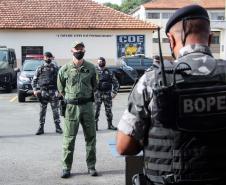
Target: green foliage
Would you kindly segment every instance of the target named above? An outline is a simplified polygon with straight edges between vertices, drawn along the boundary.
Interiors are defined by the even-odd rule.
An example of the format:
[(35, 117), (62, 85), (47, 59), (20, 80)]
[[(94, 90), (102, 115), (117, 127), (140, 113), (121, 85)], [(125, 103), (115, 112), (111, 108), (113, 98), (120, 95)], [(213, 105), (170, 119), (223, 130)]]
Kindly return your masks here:
[(104, 3), (104, 5), (119, 11), (121, 11), (121, 7), (119, 5), (110, 3)]
[(116, 4), (109, 3), (105, 3), (104, 5), (110, 7), (119, 11), (121, 11), (125, 13), (128, 13), (140, 5), (150, 1), (152, 0), (122, 0), (122, 2), (121, 6), (120, 6)]

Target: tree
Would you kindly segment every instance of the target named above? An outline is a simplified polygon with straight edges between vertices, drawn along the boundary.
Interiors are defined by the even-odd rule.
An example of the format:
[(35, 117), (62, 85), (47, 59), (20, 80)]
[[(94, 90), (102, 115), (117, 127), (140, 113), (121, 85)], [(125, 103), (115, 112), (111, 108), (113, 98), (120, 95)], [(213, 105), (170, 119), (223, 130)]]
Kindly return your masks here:
[(104, 5), (119, 11), (121, 11), (121, 7), (119, 5), (110, 3), (108, 2), (109, 3), (104, 3)]
[(142, 4), (143, 4), (152, 0), (123, 0), (121, 6), (120, 6), (116, 4), (109, 3), (105, 3), (104, 5), (123, 12), (125, 13), (128, 13), (134, 9)]

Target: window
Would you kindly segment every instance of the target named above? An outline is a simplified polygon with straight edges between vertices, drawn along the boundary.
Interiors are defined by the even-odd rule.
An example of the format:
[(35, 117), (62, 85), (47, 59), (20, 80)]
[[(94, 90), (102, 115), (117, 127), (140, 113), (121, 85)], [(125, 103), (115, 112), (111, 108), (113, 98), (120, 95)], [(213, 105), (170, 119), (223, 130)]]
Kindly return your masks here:
[(158, 38), (153, 38), (153, 43), (158, 43), (158, 41), (159, 43)]
[(162, 19), (168, 19), (174, 14), (171, 12), (164, 12), (166, 13), (162, 13)]
[(169, 39), (167, 38), (163, 38), (162, 41), (164, 43), (169, 43)]
[(210, 12), (211, 18), (211, 20), (225, 20), (225, 16), (224, 12), (212, 12), (211, 14)]
[(220, 44), (220, 40), (219, 36), (215, 35), (212, 36), (211, 44)]
[(220, 33), (218, 32), (212, 32), (212, 35), (211, 44), (220, 44)]
[(160, 19), (160, 13), (147, 13), (146, 17), (149, 19)]

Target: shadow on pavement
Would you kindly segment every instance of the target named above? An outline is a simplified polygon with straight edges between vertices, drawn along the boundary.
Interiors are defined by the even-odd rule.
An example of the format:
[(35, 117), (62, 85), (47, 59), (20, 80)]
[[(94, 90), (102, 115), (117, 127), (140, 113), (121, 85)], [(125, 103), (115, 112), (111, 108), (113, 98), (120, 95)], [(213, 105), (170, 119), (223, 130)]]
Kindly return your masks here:
[[(124, 170), (115, 170), (103, 171), (99, 171), (97, 168), (98, 176), (96, 177), (107, 175), (111, 174), (109, 175), (113, 175), (116, 174), (114, 175), (123, 174), (125, 173)], [(89, 176), (88, 172), (84, 172), (80, 173), (71, 173), (72, 178), (74, 176), (86, 175), (87, 176), (88, 175)]]
[(55, 133), (46, 133), (42, 135), (35, 135), (35, 133), (31, 134), (27, 134), (17, 135), (0, 135), (0, 139), (11, 138), (20, 138), (35, 137), (45, 137), (49, 136), (47, 137), (52, 136), (60, 136), (62, 135), (57, 133), (53, 132)]

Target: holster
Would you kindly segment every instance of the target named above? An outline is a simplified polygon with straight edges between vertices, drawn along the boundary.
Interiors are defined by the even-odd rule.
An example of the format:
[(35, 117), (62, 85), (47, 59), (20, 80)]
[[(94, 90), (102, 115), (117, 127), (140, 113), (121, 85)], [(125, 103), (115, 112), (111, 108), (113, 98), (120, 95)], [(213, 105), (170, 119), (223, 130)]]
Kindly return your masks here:
[(41, 91), (37, 93), (37, 98), (41, 104), (42, 102), (42, 100)]
[(145, 175), (143, 174), (135, 174), (132, 178), (132, 185), (153, 185), (153, 183), (149, 181)]
[(60, 115), (64, 117), (65, 117), (66, 106), (67, 104), (64, 99), (61, 99), (60, 102)]

